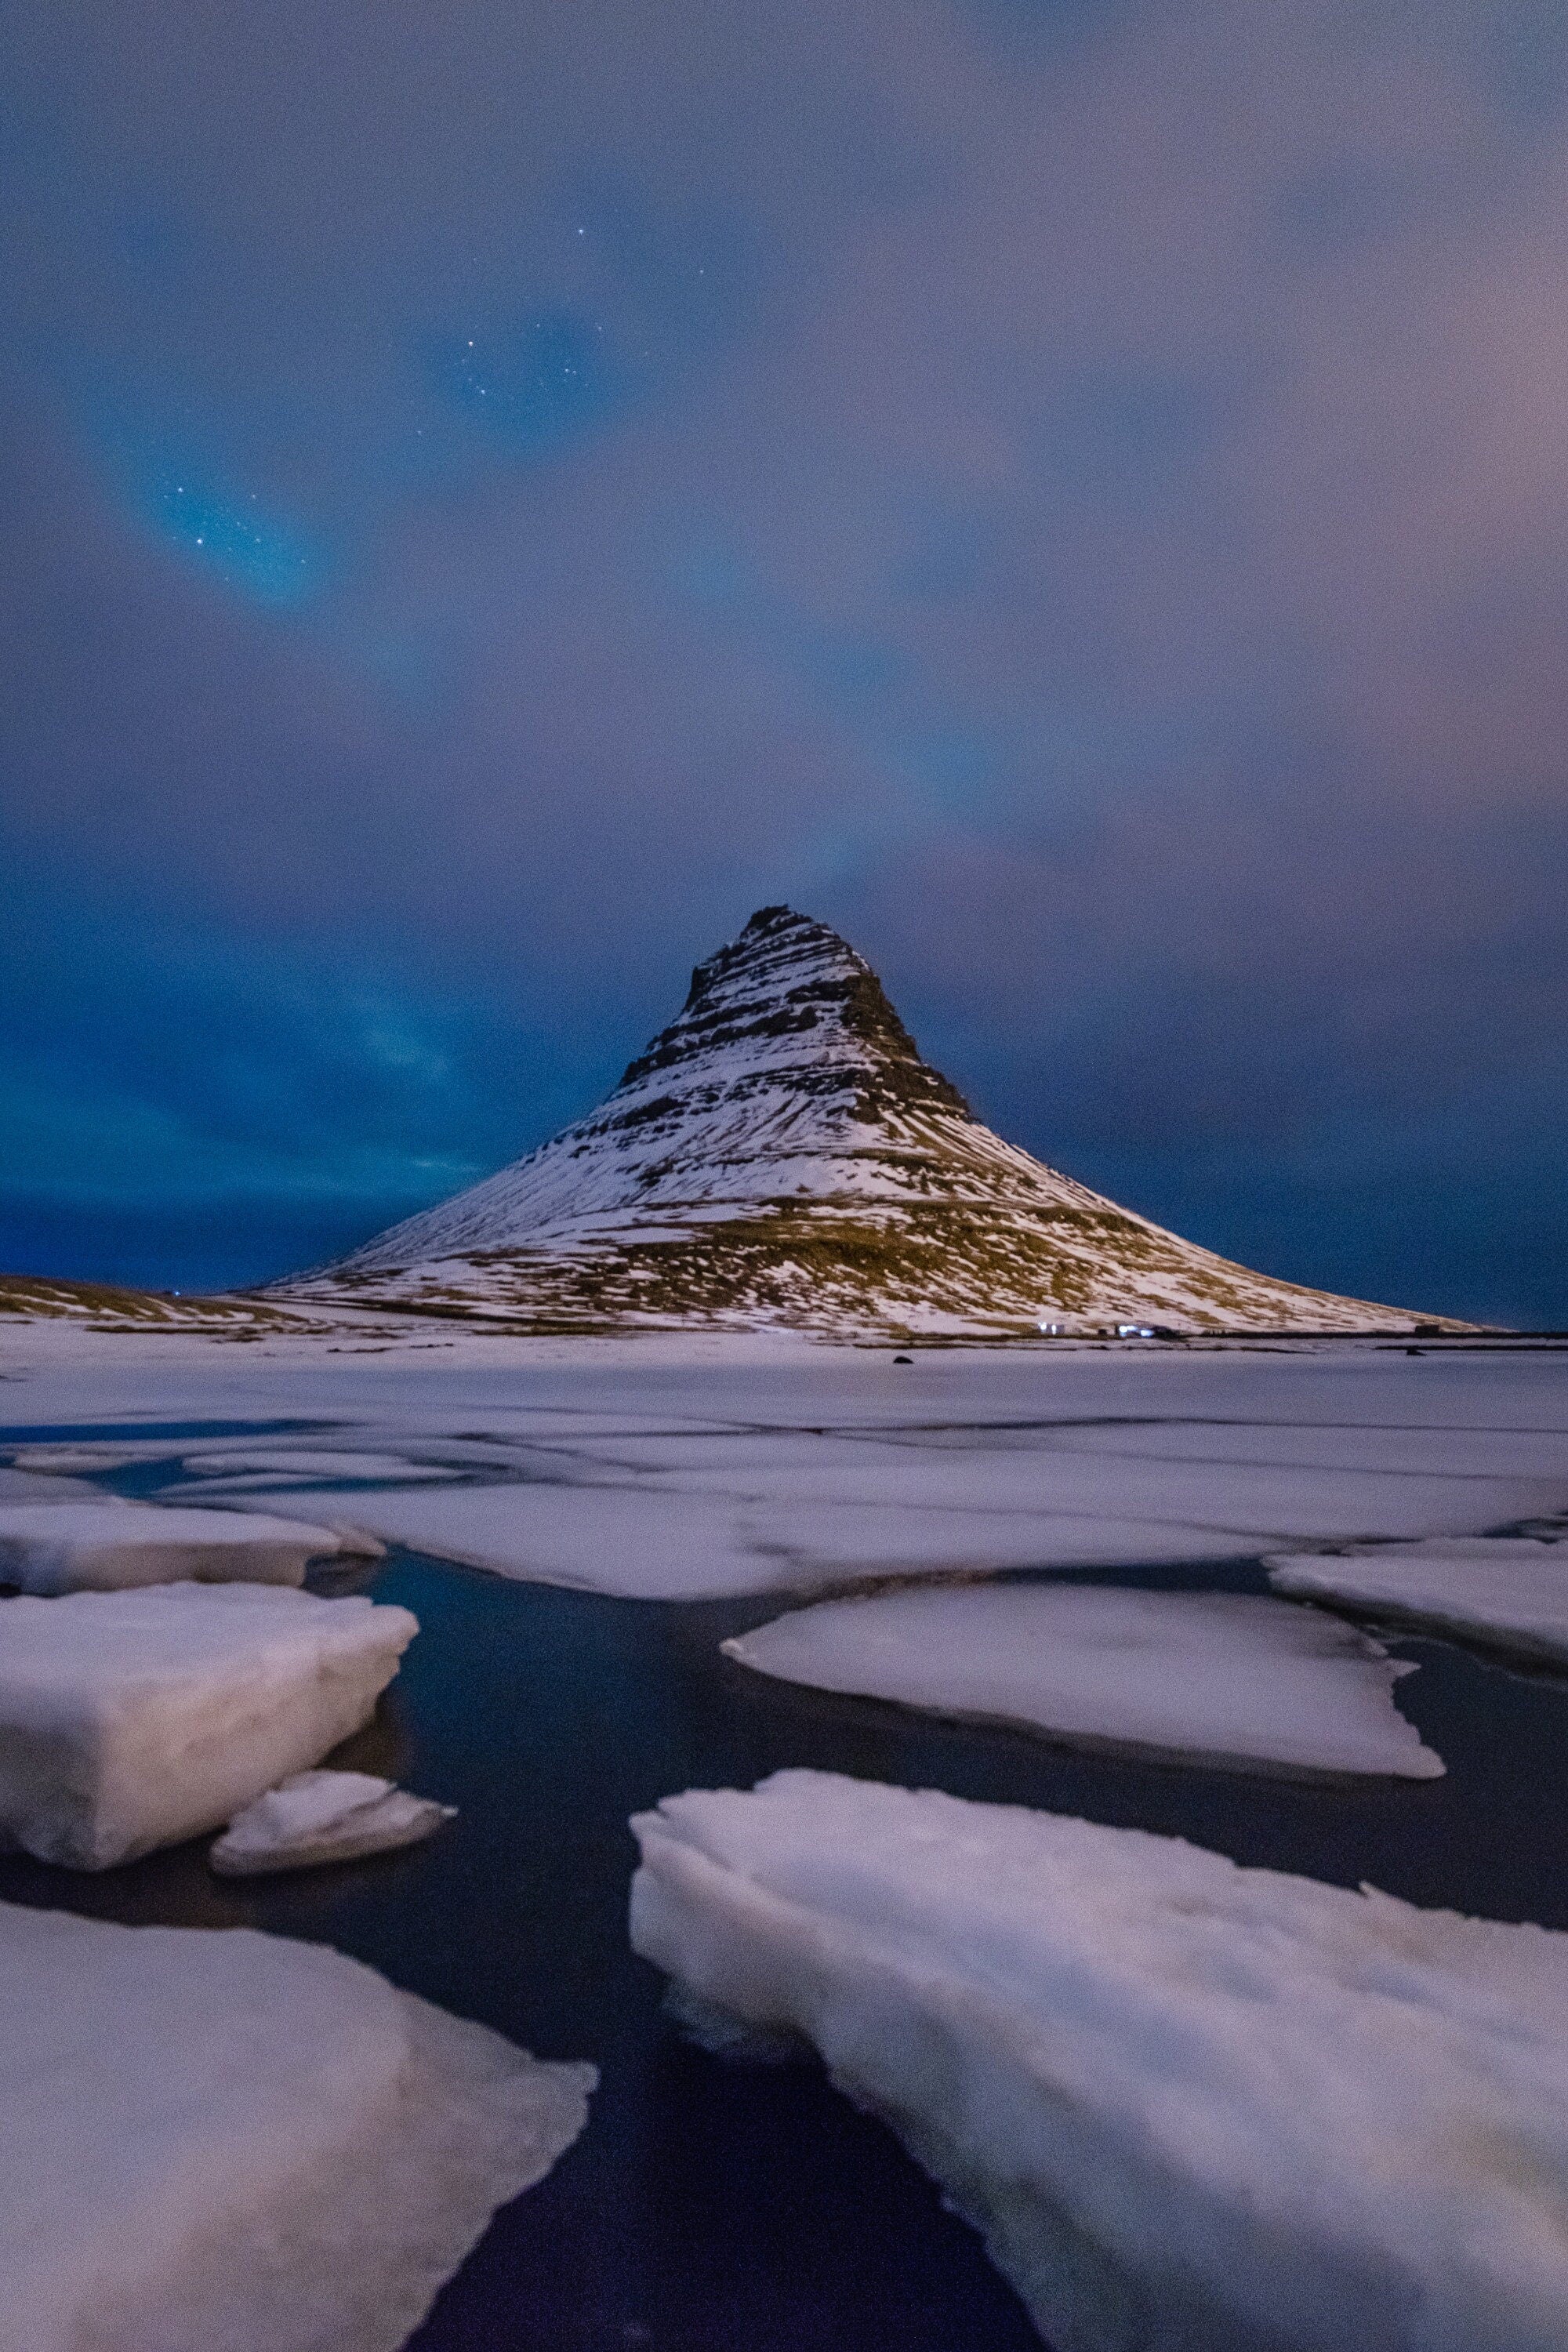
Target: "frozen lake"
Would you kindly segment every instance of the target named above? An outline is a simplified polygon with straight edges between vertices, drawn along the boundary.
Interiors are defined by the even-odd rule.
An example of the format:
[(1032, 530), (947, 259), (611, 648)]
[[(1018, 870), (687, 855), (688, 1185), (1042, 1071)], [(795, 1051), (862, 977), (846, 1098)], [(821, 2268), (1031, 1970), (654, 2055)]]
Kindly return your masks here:
[[(779, 1613), (777, 1590), (700, 1601), (639, 1600), (509, 1578), (399, 1549), (353, 1587), (413, 1608), (423, 1627), (374, 1725), (334, 1758), (461, 1808), (430, 1845), (289, 1880), (217, 1881), (195, 1844), (90, 1879), (11, 1859), (0, 1862), (0, 1897), (142, 1923), (254, 1926), (339, 1947), (405, 1987), (551, 2057), (593, 2059), (604, 2073), (589, 2128), (543, 2184), (501, 2215), (415, 2340), (423, 2352), (602, 2352), (638, 2346), (667, 2351), (1001, 2352), (1038, 2343), (1020, 2305), (886, 2130), (853, 2111), (812, 2068), (742, 2069), (689, 2048), (661, 2015), (662, 1979), (628, 1950), (625, 1904), (636, 1852), (626, 1818), (682, 1788), (742, 1786), (793, 1764), (1184, 1835), (1238, 1859), (1491, 1917), (1568, 1927), (1556, 1810), (1541, 1800), (1568, 1772), (1568, 1686), (1432, 1640), (1391, 1641), (1422, 1669), (1397, 1685), (1397, 1704), (1448, 1766), (1441, 1780), (1314, 1783), (1075, 1752), (1009, 1728), (944, 1722), (747, 1672), (718, 1645)], [(1087, 1491), (1081, 1464), (1136, 1443), (1140, 1512), (1157, 1487), (1149, 1462), (1188, 1465), (1201, 1454), (1221, 1486), (1227, 1457), (1253, 1475), (1268, 1461), (1405, 1487), (1444, 1525), (1463, 1522), (1458, 1489), (1479, 1494), (1468, 1525), (1493, 1528), (1568, 1503), (1564, 1359), (1358, 1362), (1338, 1387), (1324, 1367), (1213, 1360), (1065, 1375), (950, 1360), (896, 1390), (887, 1359), (767, 1367), (744, 1388), (721, 1366), (678, 1369), (658, 1395), (616, 1363), (595, 1367), (578, 1394), (550, 1367), (463, 1369), (439, 1397), (425, 1362), (271, 1368), (249, 1349), (214, 1354), (209, 1378), (152, 1352), (133, 1401), (112, 1350), (8, 1387), (6, 1443), (233, 1442), (236, 1452), (336, 1446), (334, 1412), (385, 1444), (387, 1429), (504, 1430), (519, 1443), (536, 1416), (638, 1414), (682, 1444), (731, 1415), (789, 1441), (852, 1421), (853, 1444), (874, 1424), (929, 1466), (954, 1454), (1038, 1448), (1044, 1493), (1063, 1429), (1079, 1426), (1074, 1512)], [(1056, 1570), (1083, 1580), (1263, 1594), (1268, 1535), (1226, 1532), (1205, 1557), (1140, 1554)], [(196, 1495), (206, 1481), (143, 1458), (96, 1474), (121, 1494)]]

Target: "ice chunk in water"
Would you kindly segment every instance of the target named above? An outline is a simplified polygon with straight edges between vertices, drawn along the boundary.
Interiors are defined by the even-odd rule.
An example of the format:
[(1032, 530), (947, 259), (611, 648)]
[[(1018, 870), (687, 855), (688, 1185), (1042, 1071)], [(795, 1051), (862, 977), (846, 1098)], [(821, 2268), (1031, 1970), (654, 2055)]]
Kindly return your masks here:
[(1418, 1542), (1384, 1544), (1325, 1555), (1279, 1554), (1266, 1560), (1275, 1590), (1294, 1598), (1333, 1602), (1415, 1628), (1466, 1638), (1521, 1658), (1568, 1665), (1568, 1542), (1479, 1537), (1427, 1538)]
[(120, 1498), (107, 1497), (86, 1480), (40, 1474), (14, 1466), (0, 1467), (0, 1506), (8, 1507), (22, 1503), (59, 1506), (75, 1500), (114, 1501)]
[(347, 1860), (406, 1846), (426, 1838), (456, 1814), (456, 1808), (415, 1796), (382, 1778), (360, 1773), (315, 1769), (296, 1774), (242, 1810), (212, 1848), (209, 1860), (221, 1875), (243, 1875)]
[(0, 1580), (39, 1596), (167, 1583), (177, 1579), (300, 1585), (310, 1559), (341, 1552), (343, 1539), (331, 1529), (284, 1518), (213, 1509), (175, 1508), (104, 1498), (93, 1501), (0, 1503)]
[(262, 1791), (313, 1763), (367, 1720), (418, 1625), (409, 1611), (355, 1598), (331, 1601), (269, 1586), (177, 1584), (47, 1601), (24, 1597), (0, 1602), (0, 1833), (45, 1861), (96, 1870), (221, 1825)]
[(447, 2015), (332, 1950), (251, 1932), (131, 1927), (0, 1906), (0, 2346), (22, 2352), (395, 2352), (480, 2233), (496, 2206), (540, 2179), (583, 2127), (593, 2068), (540, 2062), (486, 2028)]
[(688, 1791), (634, 1821), (644, 1859), (632, 1888), (631, 1938), (700, 2011), (815, 2042), (840, 2086), (886, 2117), (980, 2228), (1052, 2344), (1087, 2352), (1556, 2352), (1568, 2343), (1568, 1936), (1464, 1918), (1236, 1864), (1174, 1839), (795, 1769), (752, 1791)]
[(1391, 1701), (1393, 1682), (1412, 1670), (1349, 1628), (1267, 1599), (1226, 1594), (1174, 1594), (1114, 1588), (1012, 1583), (925, 1590), (823, 1603), (789, 1613), (721, 1645), (738, 1662), (790, 1681), (967, 1716), (1005, 1719), (1079, 1741), (1142, 1747), (1215, 1763), (1253, 1763), (1297, 1771), (1438, 1776), (1444, 1766)]
[(182, 1468), (204, 1480), (203, 1493), (233, 1486), (238, 1490), (271, 1484), (310, 1483), (349, 1480), (384, 1481), (405, 1484), (442, 1481), (462, 1475), (452, 1469), (416, 1463), (391, 1454), (291, 1447), (268, 1450), (216, 1451), (210, 1448), (182, 1456)]

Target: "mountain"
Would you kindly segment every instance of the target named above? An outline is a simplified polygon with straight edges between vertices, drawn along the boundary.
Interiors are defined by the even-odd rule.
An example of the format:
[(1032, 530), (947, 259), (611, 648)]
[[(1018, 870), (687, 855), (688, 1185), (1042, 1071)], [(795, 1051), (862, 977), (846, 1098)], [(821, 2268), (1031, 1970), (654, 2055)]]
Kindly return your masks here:
[(1043, 1164), (984, 1127), (949, 1081), (924, 1061), (868, 963), (831, 929), (784, 907), (766, 908), (695, 971), (686, 1003), (596, 1109), (516, 1163), (437, 1206), (398, 1223), (334, 1265), (271, 1287), (294, 1297), (490, 1318), (537, 1330), (574, 1332), (680, 1324), (782, 1325), (848, 1336), (1005, 1335), (1150, 1322), (1175, 1329), (1411, 1330), (1412, 1315), (1289, 1285), (1247, 1270), (1173, 1235)]

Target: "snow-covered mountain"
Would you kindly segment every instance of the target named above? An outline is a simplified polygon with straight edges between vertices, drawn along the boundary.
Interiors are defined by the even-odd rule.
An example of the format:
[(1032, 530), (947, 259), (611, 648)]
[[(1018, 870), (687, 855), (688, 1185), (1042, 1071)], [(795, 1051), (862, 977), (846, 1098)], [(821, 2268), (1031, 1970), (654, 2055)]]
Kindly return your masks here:
[(922, 1059), (868, 963), (831, 929), (784, 907), (766, 908), (695, 971), (687, 1003), (597, 1108), (525, 1158), (445, 1202), (392, 1227), (336, 1265), (273, 1286), (287, 1296), (491, 1318), (555, 1332), (699, 1323), (900, 1336), (1099, 1330), (1124, 1320), (1188, 1329), (1409, 1330), (1412, 1315), (1302, 1288), (1247, 1271), (1161, 1229), (1008, 1144), (975, 1119), (954, 1087)]

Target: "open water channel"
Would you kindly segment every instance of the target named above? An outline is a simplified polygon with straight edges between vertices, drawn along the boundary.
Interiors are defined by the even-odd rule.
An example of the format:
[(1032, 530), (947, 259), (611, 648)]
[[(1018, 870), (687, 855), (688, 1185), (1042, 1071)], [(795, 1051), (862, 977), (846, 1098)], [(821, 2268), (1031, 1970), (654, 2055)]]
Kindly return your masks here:
[[(1317, 1783), (1078, 1753), (1020, 1732), (932, 1721), (880, 1703), (811, 1692), (752, 1673), (719, 1654), (721, 1640), (779, 1612), (780, 1599), (708, 1604), (640, 1602), (520, 1583), (401, 1552), (353, 1587), (412, 1608), (423, 1627), (374, 1724), (331, 1760), (385, 1773), (461, 1811), (428, 1845), (355, 1864), (236, 1884), (212, 1876), (203, 1841), (95, 1877), (0, 1857), (0, 1897), (137, 1923), (258, 1927), (353, 1953), (408, 1990), (498, 2029), (543, 2056), (593, 2059), (604, 2077), (584, 2133), (544, 2182), (502, 2212), (413, 2341), (418, 2352), (1038, 2352), (1038, 2336), (980, 2247), (882, 2126), (855, 2111), (812, 2066), (742, 2067), (689, 2047), (662, 2014), (662, 1980), (626, 1944), (626, 1893), (636, 1854), (626, 1817), (688, 1786), (747, 1786), (780, 1766), (803, 1765), (1183, 1835), (1236, 1858), (1496, 1918), (1568, 1927), (1561, 1817), (1568, 1759), (1568, 1683), (1517, 1674), (1441, 1643), (1391, 1641), (1423, 1669), (1397, 1685), (1397, 1702), (1449, 1767), (1436, 1782)], [(1200, 1589), (1264, 1590), (1260, 1570), (1236, 1565), (1103, 1570), (1089, 1580)], [(15, 1442), (120, 1435), (100, 1425), (15, 1432)], [(153, 1430), (139, 1423), (135, 1437), (220, 1435), (211, 1423)], [(134, 1469), (102, 1482), (132, 1494), (142, 1482)]]

